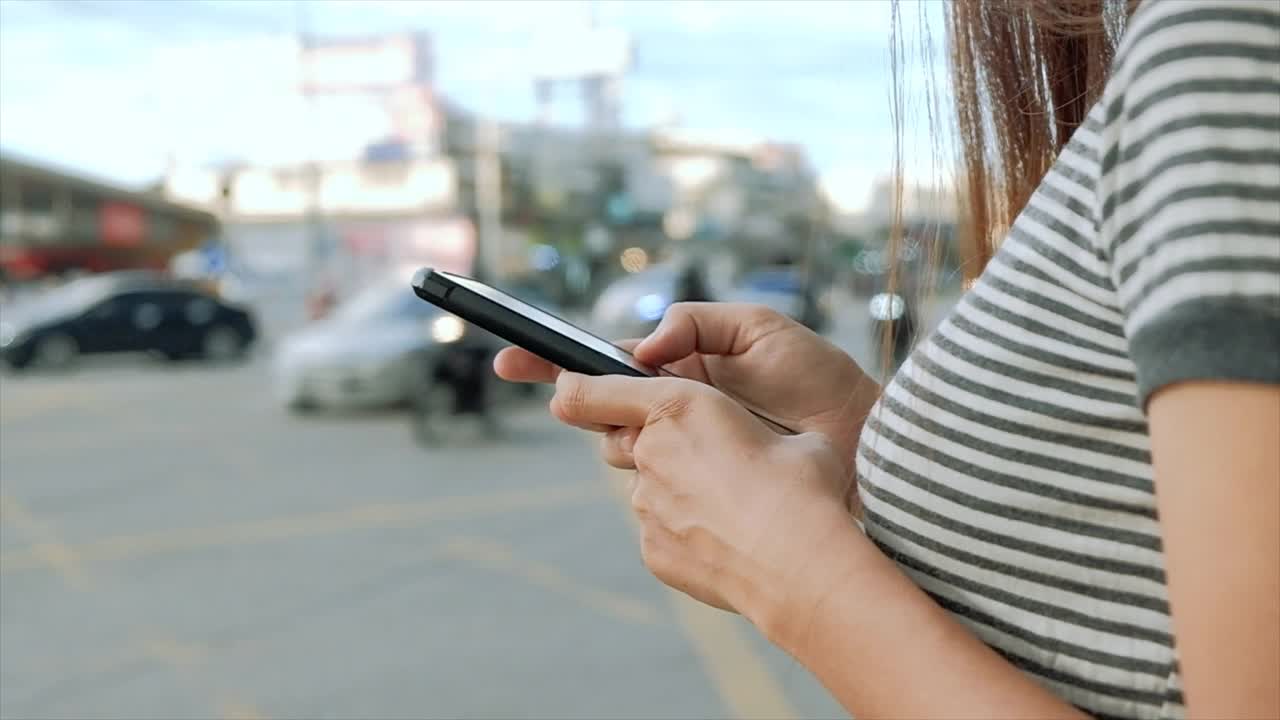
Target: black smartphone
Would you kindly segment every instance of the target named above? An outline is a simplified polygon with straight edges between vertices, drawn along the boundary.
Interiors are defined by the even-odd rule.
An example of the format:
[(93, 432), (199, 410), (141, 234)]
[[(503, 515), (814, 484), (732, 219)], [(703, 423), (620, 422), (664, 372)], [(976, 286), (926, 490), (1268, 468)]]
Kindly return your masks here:
[[(649, 367), (639, 362), (627, 351), (556, 316), (475, 279), (423, 267), (415, 273), (412, 280), (413, 290), (418, 297), (451, 313), (566, 370), (589, 375), (619, 374), (639, 377), (676, 376), (665, 369)], [(795, 434), (794, 430), (747, 408), (776, 431), (785, 434)]]
[(413, 291), (422, 299), (439, 307), (569, 371), (591, 375), (621, 374), (642, 377), (657, 376), (659, 371), (641, 364), (628, 352), (554, 315), (477, 280), (424, 267), (416, 272), (412, 281)]

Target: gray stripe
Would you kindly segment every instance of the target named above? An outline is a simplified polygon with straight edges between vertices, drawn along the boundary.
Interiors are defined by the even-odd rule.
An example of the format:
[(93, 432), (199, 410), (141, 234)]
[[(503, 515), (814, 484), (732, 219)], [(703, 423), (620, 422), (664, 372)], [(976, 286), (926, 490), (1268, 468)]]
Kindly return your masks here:
[[(1044, 528), (1051, 528), (1076, 536), (1086, 536), (1158, 552), (1161, 548), (1160, 537), (1122, 528), (1085, 522), (1045, 512), (1030, 510), (1017, 506), (996, 502), (960, 491), (948, 484), (937, 482), (887, 459), (871, 448), (866, 448), (863, 453), (876, 467), (929, 493), (975, 511)], [(882, 433), (882, 424), (873, 416), (867, 420), (868, 426), (877, 433)], [(892, 430), (884, 429), (886, 438)]]
[(1105, 390), (1086, 383), (1077, 382), (1030, 370), (982, 356), (965, 348), (948, 337), (945, 327), (937, 329), (931, 339), (934, 345), (951, 355), (968, 363), (991, 371), (1005, 378), (1016, 379), (1039, 387), (1055, 389), (1074, 396), (1109, 403), (1127, 408), (1132, 406), (1134, 397), (1128, 393)]
[[(993, 560), (988, 557), (959, 549), (952, 545), (934, 540), (899, 524), (867, 508), (867, 519), (879, 527), (889, 531), (894, 535), (956, 561), (987, 571), (1061, 590), (1117, 604), (1141, 608), (1168, 615), (1169, 607), (1167, 601), (1161, 597), (1117, 590), (1100, 584), (1085, 583)], [(1126, 656), (1110, 655), (1117, 659), (1109, 664), (1131, 670), (1135, 670), (1148, 663)], [(1167, 672), (1169, 667), (1148, 667), (1142, 671), (1153, 672)]]
[[(1053, 166), (1051, 172), (1056, 176), (1067, 180), (1090, 192), (1096, 192), (1096, 183), (1094, 178), (1086, 171), (1078, 169), (1062, 162), (1067, 156), (1065, 152)], [(1090, 167), (1094, 167), (1095, 163), (1090, 163)]]
[(1038, 308), (1115, 337), (1123, 338), (1123, 326), (1100, 318), (1039, 294), (1028, 288), (1014, 284), (993, 274), (986, 274), (983, 279), (985, 283), (1000, 289), (1005, 293)]
[[(1015, 221), (1009, 233), (1009, 238), (1023, 243), (1063, 270), (1084, 281), (1102, 290), (1109, 292), (1114, 291), (1109, 279), (1105, 276), (1086, 269), (1052, 245), (1048, 239), (1039, 237), (1023, 229), (1021, 225)], [(1095, 253), (1091, 251), (1095, 258)]]
[(968, 293), (960, 303), (971, 305), (989, 315), (1012, 325), (1050, 339), (1054, 339), (1069, 345), (1092, 351), (1104, 355), (1120, 358), (1128, 358), (1124, 351), (1111, 348), (1079, 337), (1020, 314), (1002, 308), (974, 293)]
[[(1248, 8), (1230, 7), (1219, 7), (1209, 8), (1199, 7), (1188, 11), (1164, 16), (1146, 25), (1140, 20), (1141, 15), (1135, 17), (1124, 39), (1124, 46), (1111, 66), (1115, 69), (1113, 76), (1119, 76), (1125, 69), (1129, 61), (1129, 57), (1135, 47), (1141, 47), (1145, 39), (1163, 30), (1184, 25), (1199, 23), (1238, 23), (1248, 25), (1257, 25), (1275, 30), (1280, 20), (1280, 16), (1273, 12)], [(1108, 116), (1107, 122), (1111, 122), (1114, 118)]]
[(1103, 430), (1146, 436), (1148, 427), (1145, 420), (1132, 420), (1084, 412), (1076, 408), (1066, 407), (1008, 392), (973, 381), (941, 366), (923, 353), (914, 353), (911, 362), (945, 383), (997, 403), (1044, 416)]
[[(1169, 633), (1144, 627), (1131, 623), (1110, 620), (1059, 606), (1046, 603), (1011, 592), (990, 586), (934, 566), (908, 554), (897, 552), (892, 557), (897, 563), (938, 580), (950, 586), (1049, 618), (1066, 622), (1096, 631), (1118, 635), (1130, 639), (1139, 639), (1172, 648), (1173, 640)], [(1163, 692), (1158, 696), (1163, 701)]]
[(1016, 354), (1044, 362), (1077, 373), (1103, 378), (1132, 382), (1135, 376), (1131, 372), (1099, 366), (1077, 358), (1056, 353), (1028, 344), (1014, 341), (974, 323), (960, 313), (950, 318), (951, 325)]
[(1215, 220), (1184, 225), (1164, 231), (1159, 236), (1148, 241), (1141, 254), (1121, 266), (1117, 272), (1117, 277), (1122, 284), (1127, 282), (1147, 258), (1157, 254), (1167, 245), (1184, 240), (1203, 236), (1226, 235), (1252, 236), (1270, 239), (1280, 238), (1280, 221), (1274, 223), (1254, 220)]
[(1113, 144), (1101, 160), (1101, 175), (1106, 176), (1113, 172), (1119, 164), (1129, 162), (1139, 157), (1147, 145), (1173, 133), (1187, 129), (1226, 130), (1247, 129), (1273, 131), (1280, 130), (1280, 114), (1269, 114), (1241, 112), (1237, 113), (1203, 113), (1190, 116), (1177, 118), (1147, 130), (1143, 137), (1132, 142), (1122, 149), (1119, 144)]
[(1272, 186), (1231, 183), (1216, 183), (1181, 188), (1161, 197), (1157, 201), (1145, 204), (1144, 212), (1138, 217), (1119, 228), (1107, 242), (1114, 257), (1116, 248), (1132, 239), (1144, 226), (1149, 224), (1153, 215), (1171, 206), (1184, 201), (1200, 199), (1243, 200), (1274, 202), (1280, 195), (1280, 186)]
[(1261, 61), (1267, 63), (1280, 63), (1280, 45), (1264, 44), (1248, 44), (1240, 42), (1204, 42), (1185, 44), (1154, 53), (1136, 66), (1125, 70), (1131, 80), (1143, 76), (1162, 66), (1175, 62), (1187, 60), (1220, 59), (1224, 58)]
[[(1101, 217), (1103, 222), (1110, 220), (1117, 206), (1131, 201), (1147, 187), (1150, 179), (1175, 168), (1210, 163), (1220, 163), (1246, 166), (1259, 165), (1274, 167), (1280, 164), (1280, 150), (1273, 148), (1242, 149), (1238, 148), (1212, 147), (1168, 156), (1152, 167), (1143, 169), (1143, 176), (1115, 192), (1109, 194), (1102, 206)], [(1280, 84), (1276, 85), (1280, 98)]]
[(906, 372), (895, 377), (895, 382), (912, 395), (936, 406), (945, 407), (949, 412), (978, 425), (1069, 448), (1085, 450), (1150, 465), (1150, 454), (1147, 450), (1111, 442), (1095, 437), (1052, 431), (1037, 426), (1017, 422), (979, 411), (967, 405), (951, 401), (915, 382)]
[(1190, 274), (1216, 272), (1242, 273), (1247, 272), (1268, 272), (1275, 275), (1276, 296), (1280, 297), (1280, 258), (1266, 257), (1221, 256), (1186, 262), (1168, 268), (1146, 282), (1133, 296), (1135, 300), (1131, 304), (1135, 309), (1158, 288), (1177, 277)]
[(1162, 102), (1189, 94), (1260, 94), (1265, 93), (1274, 95), (1280, 93), (1280, 83), (1270, 78), (1248, 78), (1215, 77), (1188, 80), (1172, 83), (1152, 92), (1128, 107), (1125, 122), (1133, 123), (1145, 112)]
[[(1061, 278), (1054, 277), (1011, 252), (1002, 249), (993, 256), (993, 260), (1020, 273), (1034, 278), (1056, 287), (1060, 287), (1070, 292), (1078, 298), (1082, 306), (1092, 306), (1104, 310), (1110, 310), (1113, 314), (1120, 315), (1120, 310), (1083, 296), (1065, 284)], [(1100, 254), (1098, 259), (1106, 261)], [(1114, 292), (1109, 287), (1108, 292)]]
[[(1072, 675), (1058, 669), (1044, 666), (1033, 660), (1022, 657), (997, 647), (991, 648), (1012, 665), (1024, 672), (1045, 679), (1089, 691), (1092, 695), (1102, 695), (1132, 702), (1138, 702), (1158, 708), (1163, 705), (1163, 695), (1131, 688), (1119, 688)], [(1154, 700), (1146, 698), (1159, 698)]]
[[(924, 522), (968, 538), (1050, 560), (1083, 568), (1143, 579), (1161, 584), (1165, 584), (1165, 575), (1161, 567), (1129, 562), (1108, 557), (1090, 555), (997, 532), (963, 522), (916, 504), (871, 482), (864, 474), (859, 473), (859, 487), (868, 495)], [(861, 451), (861, 456), (869, 462), (868, 450), (865, 446)]]
[[(1038, 197), (1047, 198), (1089, 225), (1096, 231), (1097, 219), (1091, 208), (1055, 185), (1057, 178), (1051, 171), (1042, 181), (1037, 191), (1037, 195), (1032, 197), (1031, 204), (1035, 205)], [(1094, 250), (1094, 245), (1090, 241), (1089, 248)]]
[[(879, 423), (882, 435), (904, 449), (941, 466), (988, 483), (1071, 504), (1154, 519), (1156, 514), (1152, 507), (1138, 503), (1120, 501), (1076, 491), (1048, 482), (1041, 482), (997, 471), (962, 460), (940, 450), (926, 445)], [(934, 435), (998, 458), (1068, 475), (1073, 475), (1101, 483), (1134, 489), (1146, 493), (1155, 492), (1151, 480), (1124, 474), (983, 440), (971, 434), (950, 428), (924, 417), (890, 396), (883, 395), (880, 402), (914, 426)]]
[(1105, 126), (1102, 121), (1097, 118), (1094, 113), (1089, 113), (1082, 124), (1081, 127), (1087, 131), (1096, 134), (1101, 133)]
[[(1167, 677), (1171, 664), (1144, 660), (1095, 650), (1054, 638), (1041, 635), (955, 600), (934, 592), (928, 592), (932, 599), (951, 613), (1002, 632), (1047, 652), (1077, 658), (1095, 664), (1129, 672), (1135, 672), (1162, 678)], [(1118, 686), (1107, 682), (1106, 687), (1114, 688), (1118, 691), (1131, 690), (1130, 686)], [(1157, 696), (1163, 702), (1164, 692), (1158, 693), (1146, 693), (1148, 697)]]
[[(1023, 210), (1022, 215), (1031, 218), (1055, 234), (1060, 239), (1070, 243), (1077, 248), (1086, 252), (1091, 256), (1095, 256), (1095, 247), (1092, 241), (1036, 203), (1034, 195), (1032, 199)], [(1044, 192), (1044, 185), (1041, 184), (1039, 192)]]

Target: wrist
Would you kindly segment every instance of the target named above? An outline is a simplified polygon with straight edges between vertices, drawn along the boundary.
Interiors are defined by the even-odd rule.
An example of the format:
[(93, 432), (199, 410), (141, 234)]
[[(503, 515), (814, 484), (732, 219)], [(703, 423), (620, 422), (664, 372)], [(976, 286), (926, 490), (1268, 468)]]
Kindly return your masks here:
[(820, 615), (825, 601), (834, 593), (842, 592), (856, 582), (851, 578), (865, 566), (867, 553), (880, 553), (855, 524), (846, 508), (833, 503), (804, 522), (816, 532), (806, 534), (811, 538), (809, 542), (795, 545), (779, 565), (788, 570), (758, 590), (740, 610), (769, 641), (796, 657), (800, 652)]

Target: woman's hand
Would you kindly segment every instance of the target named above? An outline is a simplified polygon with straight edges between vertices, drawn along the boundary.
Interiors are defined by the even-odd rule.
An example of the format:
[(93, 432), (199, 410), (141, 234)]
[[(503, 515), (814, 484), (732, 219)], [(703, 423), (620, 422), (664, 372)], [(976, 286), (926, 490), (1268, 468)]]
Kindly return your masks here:
[(782, 609), (796, 598), (813, 596), (812, 585), (825, 580), (825, 573), (805, 571), (822, 567), (819, 557), (834, 533), (856, 533), (843, 501), (848, 477), (826, 437), (813, 433), (785, 437), (770, 430), (736, 402), (704, 383), (674, 378), (591, 377), (563, 372), (558, 378), (551, 410), (561, 421), (579, 427), (613, 426), (631, 429), (628, 451), (636, 470), (630, 489), (631, 504), (642, 529), (641, 551), (646, 566), (665, 583), (711, 605), (740, 612), (764, 628), (795, 614)]
[[(712, 385), (750, 409), (799, 432), (818, 432), (829, 440), (850, 475), (860, 428), (878, 392), (876, 384), (842, 351), (798, 323), (763, 306), (721, 303), (681, 303), (670, 306), (657, 330), (638, 344), (625, 343), (643, 364), (665, 368), (678, 376)], [(507, 348), (494, 360), (497, 373), (506, 380), (529, 382), (553, 382), (559, 369), (521, 349)], [(627, 467), (624, 454), (612, 453), (612, 462)]]

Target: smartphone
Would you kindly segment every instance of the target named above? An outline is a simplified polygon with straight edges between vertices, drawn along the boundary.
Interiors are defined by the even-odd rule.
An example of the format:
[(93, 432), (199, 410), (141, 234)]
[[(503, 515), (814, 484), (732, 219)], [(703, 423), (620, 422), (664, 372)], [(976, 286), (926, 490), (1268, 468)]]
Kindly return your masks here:
[(422, 299), (439, 307), (569, 371), (591, 375), (620, 374), (641, 377), (654, 377), (659, 371), (641, 364), (627, 351), (564, 320), (484, 283), (466, 277), (424, 267), (416, 272), (412, 281), (413, 291)]
[[(415, 273), (412, 280), (413, 290), (418, 297), (451, 313), (566, 370), (589, 375), (619, 374), (637, 377), (676, 376), (665, 369), (646, 366), (625, 350), (556, 316), (475, 279), (429, 268), (422, 268)], [(796, 434), (790, 428), (760, 414), (750, 411), (776, 431), (786, 434)]]

